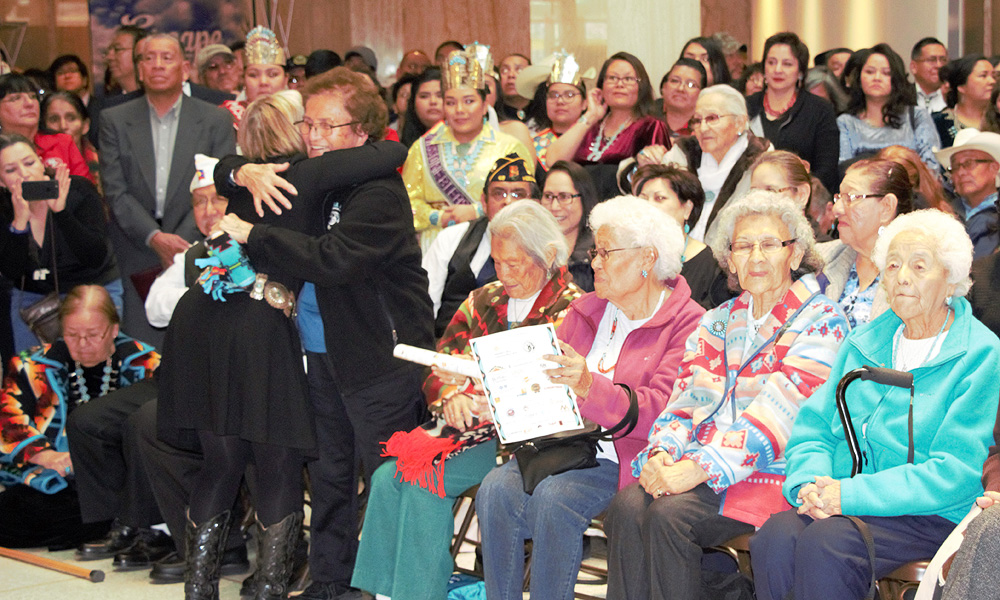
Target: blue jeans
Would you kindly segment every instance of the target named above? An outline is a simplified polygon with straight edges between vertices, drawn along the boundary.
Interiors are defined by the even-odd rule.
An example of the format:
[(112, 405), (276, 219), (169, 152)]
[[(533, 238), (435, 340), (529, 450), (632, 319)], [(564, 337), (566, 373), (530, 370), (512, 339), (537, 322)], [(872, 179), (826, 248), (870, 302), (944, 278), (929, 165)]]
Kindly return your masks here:
[[(23, 291), (15, 287), (11, 292), (11, 301), (10, 316), (14, 339), (14, 349), (15, 353), (40, 345), (39, 341), (20, 317), (20, 309), (25, 308), (42, 299), (45, 295), (27, 291)], [(119, 315), (123, 315), (123, 305), (124, 287), (121, 279), (115, 279), (103, 286), (109, 293)], [(59, 295), (64, 299), (69, 290), (66, 290)]]
[(572, 599), (582, 557), (582, 536), (593, 518), (605, 509), (617, 490), (620, 465), (601, 458), (597, 467), (569, 471), (543, 479), (530, 496), (524, 492), (521, 475), (515, 459), (493, 470), (485, 478), (476, 496), (476, 507), (481, 530), (486, 589), (489, 600), (521, 600), (524, 574), (524, 540), (533, 538), (530, 591), (532, 598), (539, 600)]

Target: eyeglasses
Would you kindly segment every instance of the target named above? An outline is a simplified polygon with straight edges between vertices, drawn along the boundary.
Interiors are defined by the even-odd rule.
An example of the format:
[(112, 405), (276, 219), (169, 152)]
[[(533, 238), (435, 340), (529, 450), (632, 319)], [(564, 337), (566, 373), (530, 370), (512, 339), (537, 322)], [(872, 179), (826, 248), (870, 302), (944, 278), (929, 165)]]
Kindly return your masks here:
[(631, 76), (620, 77), (615, 75), (609, 75), (605, 77), (605, 82), (615, 86), (621, 83), (627, 87), (631, 87), (636, 85), (642, 80), (638, 78)]
[(690, 90), (700, 90), (701, 86), (693, 80), (684, 80), (679, 77), (673, 76), (667, 79), (667, 84), (673, 87)]
[(885, 196), (885, 194), (865, 194), (843, 193), (838, 193), (833, 195), (834, 204), (844, 202), (845, 206), (849, 207), (862, 200), (870, 198), (880, 198)]
[(561, 206), (567, 206), (572, 203), (573, 199), (581, 197), (580, 193), (572, 194), (565, 192), (556, 193), (546, 192), (542, 194), (541, 204), (545, 206), (557, 204)]
[(790, 191), (795, 190), (795, 186), (777, 187), (766, 186), (762, 187), (757, 187), (751, 186), (751, 191), (764, 191), (772, 193), (782, 194)]
[(951, 166), (948, 170), (950, 174), (963, 170), (971, 170), (980, 164), (989, 164), (995, 162), (995, 161), (988, 159), (969, 159), (958, 163), (952, 161)]
[(609, 254), (620, 251), (640, 249), (636, 247), (632, 247), (628, 248), (618, 248), (614, 249), (594, 248), (588, 250), (588, 256), (591, 261), (595, 260), (598, 256), (602, 258), (602, 260), (607, 260)]
[(311, 130), (315, 129), (324, 137), (331, 135), (334, 129), (358, 124), (359, 120), (336, 125), (330, 124), (324, 121), (315, 123), (310, 120), (304, 119), (295, 123), (303, 136), (310, 136)]
[(106, 49), (105, 55), (114, 55), (125, 52), (131, 53), (134, 47), (130, 47), (113, 45)]
[(564, 100), (567, 102), (573, 101), (576, 97), (581, 96), (580, 92), (573, 90), (569, 90), (561, 93), (554, 91), (547, 92), (546, 97), (548, 100), (557, 101)]
[(732, 114), (724, 114), (720, 115), (712, 114), (701, 117), (692, 117), (688, 123), (690, 129), (695, 129), (702, 125), (713, 127), (719, 123), (721, 118), (736, 116)]
[(63, 337), (65, 341), (73, 342), (78, 344), (83, 343), (94, 343), (99, 342), (105, 338), (111, 330), (112, 326), (110, 323), (107, 328), (101, 333), (80, 334), (74, 333), (65, 333)]
[(730, 250), (734, 255), (743, 256), (747, 256), (751, 254), (755, 247), (759, 247), (762, 253), (767, 255), (777, 253), (782, 249), (796, 242), (795, 238), (789, 240), (783, 241), (776, 238), (768, 238), (754, 242), (741, 241), (739, 242), (734, 242), (730, 244)]
[(530, 192), (522, 190), (508, 190), (497, 188), (489, 190), (489, 199), (496, 201), (500, 201), (509, 198), (516, 201), (517, 200), (526, 199), (530, 197)]

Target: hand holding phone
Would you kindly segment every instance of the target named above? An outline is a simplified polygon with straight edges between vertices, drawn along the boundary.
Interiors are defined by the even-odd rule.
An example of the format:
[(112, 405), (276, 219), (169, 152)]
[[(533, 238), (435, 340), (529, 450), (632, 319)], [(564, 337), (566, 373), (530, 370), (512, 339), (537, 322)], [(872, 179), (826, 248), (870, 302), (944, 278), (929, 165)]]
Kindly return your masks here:
[(59, 186), (57, 181), (53, 180), (44, 180), (40, 181), (21, 181), (21, 192), (22, 198), (26, 201), (41, 201), (54, 200), (59, 197)]

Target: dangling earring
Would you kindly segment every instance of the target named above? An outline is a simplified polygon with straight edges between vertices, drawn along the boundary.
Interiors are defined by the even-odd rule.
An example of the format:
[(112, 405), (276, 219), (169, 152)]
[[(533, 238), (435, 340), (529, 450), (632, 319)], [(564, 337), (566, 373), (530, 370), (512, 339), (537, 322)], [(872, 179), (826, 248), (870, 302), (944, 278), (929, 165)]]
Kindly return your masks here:
[(881, 237), (886, 229), (885, 226), (880, 226), (878, 229), (877, 233), (877, 237)]
[(950, 295), (946, 297), (945, 301), (946, 305), (950, 307), (952, 305), (953, 301), (953, 297)]
[(685, 223), (683, 229), (683, 230), (686, 236), (687, 235), (690, 233), (690, 225), (687, 223)]
[(643, 278), (647, 278), (648, 277), (648, 273), (647, 270), (643, 269), (641, 273), (641, 275)]

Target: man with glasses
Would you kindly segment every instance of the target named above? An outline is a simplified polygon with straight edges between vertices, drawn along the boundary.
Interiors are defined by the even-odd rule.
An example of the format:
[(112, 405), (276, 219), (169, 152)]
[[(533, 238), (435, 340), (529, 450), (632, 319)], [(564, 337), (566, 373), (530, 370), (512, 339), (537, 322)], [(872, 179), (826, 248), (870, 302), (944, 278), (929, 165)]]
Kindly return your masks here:
[(936, 152), (937, 158), (948, 171), (957, 197), (952, 203), (957, 216), (964, 221), (968, 233), (974, 245), (974, 255), (977, 259), (992, 254), (1000, 241), (998, 230), (998, 211), (997, 202), (998, 194), (997, 177), (1000, 170), (1000, 134), (989, 132), (981, 132), (973, 128), (966, 128), (959, 132), (952, 147)]
[(178, 39), (162, 33), (144, 39), (139, 69), (145, 90), (144, 96), (105, 110), (101, 120), (101, 170), (106, 196), (114, 217), (111, 234), (125, 285), (123, 329), (130, 334), (159, 345), (164, 332), (152, 328), (146, 319), (140, 287), (146, 289), (160, 269), (171, 264), (176, 253), (185, 251), (198, 236), (191, 208), (188, 186), (195, 173), (194, 155), (222, 156), (235, 153), (235, 139), (231, 117), (227, 111), (181, 93), (189, 68)]
[(939, 71), (948, 61), (948, 55), (946, 47), (938, 39), (931, 37), (926, 37), (916, 43), (911, 53), (910, 71), (913, 76), (919, 106), (925, 108), (931, 113), (940, 111), (948, 107), (941, 89), (942, 83), (939, 77)]
[(201, 49), (198, 53), (195, 61), (200, 82), (208, 88), (229, 93), (237, 93), (240, 75), (235, 54), (226, 46), (222, 44), (211, 44)]
[(539, 188), (524, 159), (513, 153), (497, 160), (487, 179), (481, 201), (485, 208), (485, 216), (447, 228), (442, 232), (424, 255), (422, 265), (428, 274), (429, 291), (435, 312), (435, 338), (441, 336), (459, 307), (471, 291), (497, 279), (495, 268), (490, 253), (491, 249), (488, 225), (491, 218), (504, 207), (517, 200), (529, 198), (537, 200), (540, 196)]

